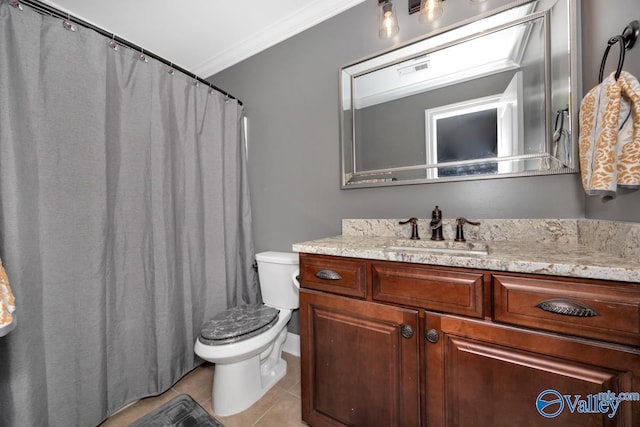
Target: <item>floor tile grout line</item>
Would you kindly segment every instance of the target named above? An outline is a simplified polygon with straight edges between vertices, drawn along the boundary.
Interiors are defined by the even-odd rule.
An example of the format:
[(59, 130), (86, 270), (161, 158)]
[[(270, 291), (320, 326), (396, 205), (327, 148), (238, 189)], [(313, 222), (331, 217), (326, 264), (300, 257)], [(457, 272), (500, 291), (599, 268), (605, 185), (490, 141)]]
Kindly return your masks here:
[(301, 398), (300, 395), (296, 394), (293, 392), (289, 390), (285, 390), (286, 393), (294, 397), (299, 399)]
[(169, 389), (177, 395), (172, 398), (174, 398), (182, 394), (188, 394), (186, 393), (182, 393), (177, 390), (173, 387), (172, 387)]
[(256, 420), (251, 426), (252, 427), (256, 426), (259, 421), (263, 418), (264, 418), (266, 414), (274, 408), (278, 403), (278, 401), (276, 401), (268, 407)]
[(273, 405), (272, 405), (260, 415), (257, 420), (253, 423), (251, 427), (252, 427), (256, 426), (261, 419), (265, 417), (268, 412), (276, 406), (275, 402)]

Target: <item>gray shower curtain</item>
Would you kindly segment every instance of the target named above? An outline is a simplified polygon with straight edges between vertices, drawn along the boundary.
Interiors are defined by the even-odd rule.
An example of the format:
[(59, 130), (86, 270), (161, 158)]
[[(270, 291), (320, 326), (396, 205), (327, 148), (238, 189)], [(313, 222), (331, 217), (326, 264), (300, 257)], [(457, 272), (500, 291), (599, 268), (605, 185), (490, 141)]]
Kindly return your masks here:
[(252, 264), (251, 216), (242, 130), (243, 106), (180, 73), (169, 74), (166, 66), (156, 60), (141, 61), (138, 53), (126, 48), (112, 49), (107, 38), (80, 26), (73, 32), (63, 28), (61, 20), (36, 13), (26, 6), (22, 11), (0, 0), (0, 254), (17, 301), (18, 326), (0, 341), (0, 426), (92, 426), (129, 401), (164, 391), (199, 362), (192, 349), (202, 323), (215, 313), (237, 304), (259, 302), (259, 290)]

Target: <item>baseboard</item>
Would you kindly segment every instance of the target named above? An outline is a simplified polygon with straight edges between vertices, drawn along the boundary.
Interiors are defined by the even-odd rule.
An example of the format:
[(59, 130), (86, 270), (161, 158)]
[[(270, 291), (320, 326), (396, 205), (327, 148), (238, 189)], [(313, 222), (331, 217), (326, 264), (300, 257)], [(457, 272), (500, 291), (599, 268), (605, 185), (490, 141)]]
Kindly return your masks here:
[(299, 335), (288, 332), (287, 337), (284, 343), (282, 350), (296, 357), (300, 357), (300, 339)]

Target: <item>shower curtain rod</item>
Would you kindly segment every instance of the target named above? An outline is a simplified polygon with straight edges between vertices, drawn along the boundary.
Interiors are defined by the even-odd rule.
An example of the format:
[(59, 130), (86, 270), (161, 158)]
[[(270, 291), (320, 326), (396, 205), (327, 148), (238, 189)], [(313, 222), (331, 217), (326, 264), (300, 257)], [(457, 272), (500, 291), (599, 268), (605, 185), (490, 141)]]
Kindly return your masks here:
[(219, 92), (229, 98), (237, 100), (239, 105), (243, 105), (242, 101), (232, 95), (201, 78), (189, 71), (164, 58), (112, 33), (54, 7), (37, 0), (10, 0), (10, 3), (16, 6), (23, 4), (30, 7), (40, 14), (53, 16), (62, 19), (75, 23), (92, 30), (114, 41), (123, 46), (142, 53), (146, 56), (154, 59), (178, 71)]

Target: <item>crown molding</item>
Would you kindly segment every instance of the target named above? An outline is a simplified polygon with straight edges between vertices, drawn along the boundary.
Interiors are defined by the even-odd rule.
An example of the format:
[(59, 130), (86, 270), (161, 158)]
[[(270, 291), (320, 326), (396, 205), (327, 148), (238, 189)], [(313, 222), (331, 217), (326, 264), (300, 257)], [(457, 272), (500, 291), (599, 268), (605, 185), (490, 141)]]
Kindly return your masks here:
[(192, 69), (195, 74), (201, 76), (210, 76), (254, 55), (311, 27), (365, 1), (366, 0), (315, 0), (310, 2), (302, 8), (284, 16), (261, 32), (241, 40)]

